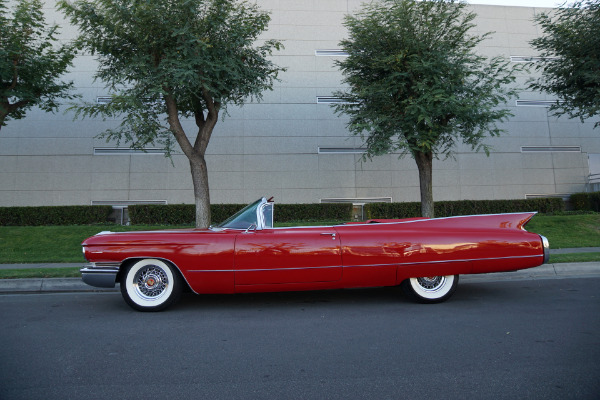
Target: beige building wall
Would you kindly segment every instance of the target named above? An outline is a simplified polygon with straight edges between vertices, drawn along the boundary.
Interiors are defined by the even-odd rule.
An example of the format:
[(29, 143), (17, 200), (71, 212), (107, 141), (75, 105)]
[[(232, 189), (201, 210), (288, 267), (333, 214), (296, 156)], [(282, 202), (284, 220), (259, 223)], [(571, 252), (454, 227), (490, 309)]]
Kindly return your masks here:
[[(274, 196), (279, 203), (316, 202), (329, 198), (360, 198), (383, 197), (398, 201), (417, 201), (420, 195), (416, 163), (409, 157), (401, 158), (395, 153), (362, 163), (360, 154), (340, 153), (361, 145), (360, 139), (349, 135), (345, 127), (346, 119), (335, 115), (329, 105), (316, 103), (319, 96), (329, 96), (340, 87), (341, 74), (334, 64), (337, 56), (316, 56), (315, 50), (336, 49), (345, 32), (343, 17), (357, 8), (362, 1), (348, 0), (291, 1), (275, 0), (256, 0), (262, 7), (271, 11), (272, 21), (265, 37), (283, 40), (286, 48), (273, 57), (277, 63), (288, 68), (272, 92), (265, 92), (263, 102), (228, 109), (229, 115), (218, 123), (208, 149), (208, 162), (212, 203), (246, 203), (260, 196)], [(71, 112), (49, 114), (33, 110), (21, 121), (11, 121), (0, 132), (0, 206), (29, 205), (62, 205), (148, 201), (175, 203), (193, 203), (191, 176), (185, 155), (174, 155), (172, 162), (158, 154), (94, 155), (94, 151), (116, 146), (95, 137), (119, 121), (74, 120)], [(531, 195), (560, 196), (584, 190), (588, 173), (588, 154), (600, 154), (600, 141), (591, 121), (582, 124), (577, 120), (550, 118), (545, 106), (519, 106), (513, 101), (509, 106), (515, 115), (504, 126), (507, 134), (486, 141), (494, 147), (490, 157), (459, 146), (455, 159), (435, 161), (434, 166), (434, 196), (436, 200), (524, 198)], [(546, 8), (471, 6), (478, 15), (476, 20), (478, 32), (496, 31), (493, 36), (480, 45), (479, 51), (486, 55), (535, 56), (527, 43), (541, 33), (531, 19)], [(92, 81), (96, 65), (92, 56), (80, 55), (68, 77), (73, 80), (85, 100), (91, 101), (110, 94), (101, 83)], [(54, 1), (47, 0), (45, 12), (49, 21), (60, 23), (64, 40), (75, 37), (76, 32), (54, 8)], [(522, 91), (519, 100), (550, 100), (544, 94)], [(194, 135), (194, 123), (187, 122), (189, 135)], [(524, 87), (529, 75), (522, 75), (518, 82)], [(339, 153), (327, 153), (335, 148)]]

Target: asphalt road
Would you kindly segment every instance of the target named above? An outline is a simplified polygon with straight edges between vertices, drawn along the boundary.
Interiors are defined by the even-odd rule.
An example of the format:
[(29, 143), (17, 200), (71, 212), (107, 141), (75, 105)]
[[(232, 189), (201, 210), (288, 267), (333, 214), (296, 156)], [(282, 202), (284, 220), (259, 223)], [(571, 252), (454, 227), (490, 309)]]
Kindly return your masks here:
[(436, 305), (413, 304), (389, 289), (224, 296), (185, 296), (181, 303), (163, 313), (137, 313), (126, 306), (118, 293), (9, 294), (0, 296), (0, 400), (13, 399), (393, 399), (600, 399), (600, 278), (542, 280), (463, 283), (450, 301)]

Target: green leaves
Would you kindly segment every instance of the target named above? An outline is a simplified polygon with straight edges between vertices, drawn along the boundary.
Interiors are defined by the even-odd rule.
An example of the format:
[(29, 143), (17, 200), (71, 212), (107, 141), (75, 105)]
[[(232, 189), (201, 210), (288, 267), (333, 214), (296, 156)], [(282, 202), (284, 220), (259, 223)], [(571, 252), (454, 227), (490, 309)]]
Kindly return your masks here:
[(41, 0), (19, 0), (15, 5), (11, 16), (7, 13), (6, 0), (0, 0), (0, 129), (9, 119), (21, 119), (31, 107), (37, 106), (45, 111), (52, 112), (58, 109), (61, 98), (73, 99), (78, 96), (71, 94), (73, 87), (72, 82), (59, 81), (59, 77), (71, 66), (77, 50), (70, 44), (58, 45), (57, 34), (58, 26), (46, 26), (42, 10)]
[[(98, 56), (100, 66), (95, 78), (103, 81), (116, 96), (114, 101), (108, 105), (89, 104), (78, 107), (82, 116), (94, 116), (99, 114), (111, 117), (122, 114), (126, 115), (120, 128), (103, 134), (108, 139), (122, 139), (135, 145), (142, 142), (159, 143), (169, 146), (173, 145), (172, 134), (176, 132), (179, 118), (195, 117), (200, 133), (208, 142), (207, 120), (216, 121), (220, 110), (231, 104), (241, 105), (250, 98), (260, 99), (263, 91), (272, 87), (282, 69), (273, 64), (268, 57), (282, 46), (279, 41), (268, 40), (259, 45), (254, 43), (266, 28), (271, 17), (255, 5), (244, 1), (223, 0), (79, 0), (72, 3), (60, 0), (59, 7), (80, 30), (79, 45)], [(185, 153), (187, 148), (185, 135), (178, 131), (178, 139)], [(154, 99), (152, 105), (136, 99)]]
[(338, 63), (349, 89), (334, 94), (344, 99), (345, 103), (334, 105), (336, 112), (350, 116), (348, 127), (351, 132), (364, 138), (368, 148), (367, 157), (394, 151), (412, 152), (433, 152), (438, 156), (451, 156), (457, 142), (469, 144), (474, 150), (487, 148), (480, 143), (486, 135), (496, 136), (502, 132), (495, 123), (507, 118), (511, 113), (498, 107), (515, 94), (515, 90), (507, 86), (513, 84), (515, 71), (507, 62), (497, 58), (489, 60), (475, 53), (473, 48), (488, 35), (478, 36), (470, 33), (475, 15), (467, 11), (465, 4), (448, 1), (383, 0), (365, 5), (362, 11), (344, 20), (350, 36), (339, 43), (350, 55)]
[[(578, 117), (582, 122), (586, 119), (600, 115), (600, 0), (580, 0), (568, 6), (564, 6), (556, 10), (551, 14), (539, 14), (535, 19), (542, 29), (544, 35), (531, 41), (531, 45), (540, 52), (541, 59), (534, 67), (542, 74), (540, 78), (530, 83), (530, 89), (542, 91), (555, 95), (559, 100), (549, 108), (557, 116), (566, 115), (572, 118)], [(594, 128), (600, 126), (600, 120), (594, 124)]]

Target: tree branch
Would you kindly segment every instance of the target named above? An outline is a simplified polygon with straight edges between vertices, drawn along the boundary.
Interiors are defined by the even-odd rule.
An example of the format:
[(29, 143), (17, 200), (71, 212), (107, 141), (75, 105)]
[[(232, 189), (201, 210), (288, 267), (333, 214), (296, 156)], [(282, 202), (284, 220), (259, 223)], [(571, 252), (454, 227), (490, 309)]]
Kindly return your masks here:
[(27, 106), (30, 102), (29, 100), (21, 100), (17, 102), (12, 104), (11, 104), (7, 102), (7, 108), (9, 112), (9, 113), (14, 111), (20, 108)]
[(201, 101), (195, 96), (192, 96), (192, 105), (194, 112), (195, 121), (198, 128), (202, 129), (205, 123), (204, 112)]
[[(214, 128), (218, 121), (218, 116), (221, 104), (219, 102), (215, 102), (206, 89), (202, 89), (202, 96), (206, 104), (208, 112), (205, 120), (202, 112), (203, 121), (202, 126), (199, 126), (199, 131), (194, 146), (194, 150), (204, 155), (212, 134)], [(199, 118), (197, 114), (195, 118)]]
[(194, 149), (188, 139), (178, 117), (178, 111), (176, 102), (171, 92), (168, 88), (164, 88), (166, 93), (163, 97), (165, 101), (167, 109), (167, 119), (170, 129), (185, 155), (190, 159), (193, 155)]

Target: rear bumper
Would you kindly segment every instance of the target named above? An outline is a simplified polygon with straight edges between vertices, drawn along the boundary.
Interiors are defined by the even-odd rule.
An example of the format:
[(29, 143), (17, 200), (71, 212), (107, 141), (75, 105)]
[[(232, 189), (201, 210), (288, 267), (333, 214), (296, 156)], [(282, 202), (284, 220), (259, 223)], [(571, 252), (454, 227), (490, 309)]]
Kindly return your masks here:
[(543, 247), (543, 253), (544, 257), (543, 260), (543, 264), (544, 264), (548, 263), (550, 255), (550, 247), (549, 242), (547, 238), (541, 235), (540, 236), (542, 241)]
[(91, 286), (106, 288), (115, 288), (116, 280), (120, 265), (119, 263), (92, 263), (87, 265), (86, 265), (80, 270), (83, 282)]

